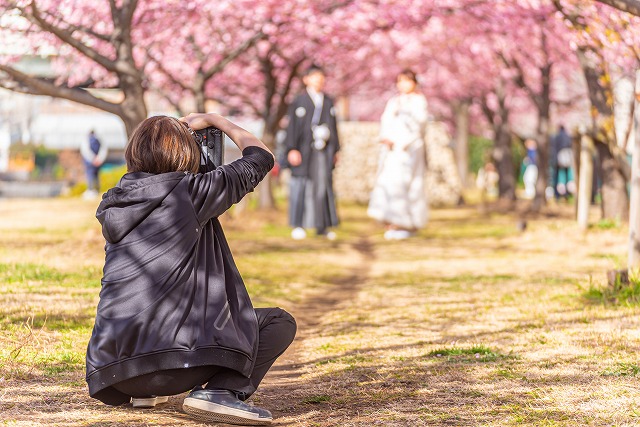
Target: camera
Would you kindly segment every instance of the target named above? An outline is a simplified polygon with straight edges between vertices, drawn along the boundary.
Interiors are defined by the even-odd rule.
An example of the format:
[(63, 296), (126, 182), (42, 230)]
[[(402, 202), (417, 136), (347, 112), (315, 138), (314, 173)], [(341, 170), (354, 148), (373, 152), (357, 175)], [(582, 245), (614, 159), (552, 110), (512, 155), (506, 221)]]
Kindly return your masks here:
[(215, 127), (209, 127), (194, 131), (194, 136), (197, 142), (201, 147), (202, 153), (200, 169), (201, 173), (212, 171), (223, 164), (224, 150), (224, 133), (219, 129)]

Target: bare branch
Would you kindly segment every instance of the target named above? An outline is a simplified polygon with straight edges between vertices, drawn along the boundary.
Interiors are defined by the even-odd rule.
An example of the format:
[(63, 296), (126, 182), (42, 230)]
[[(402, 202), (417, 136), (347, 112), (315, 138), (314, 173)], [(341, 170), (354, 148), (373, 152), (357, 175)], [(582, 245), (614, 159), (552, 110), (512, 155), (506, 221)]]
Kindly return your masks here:
[(112, 103), (96, 97), (84, 89), (78, 88), (71, 88), (62, 86), (58, 86), (44, 79), (30, 76), (9, 66), (0, 64), (0, 72), (4, 73), (10, 77), (10, 82), (16, 83), (13, 85), (6, 81), (1, 82), (2, 87), (18, 92), (30, 94), (48, 96), (66, 99), (103, 110), (117, 115), (121, 115), (121, 109), (120, 104)]
[[(249, 106), (251, 110), (256, 117), (262, 117), (263, 115), (262, 110), (255, 104), (256, 98), (249, 95), (238, 93), (231, 93), (230, 96), (235, 96), (243, 100), (243, 106)], [(222, 105), (227, 105), (227, 100), (220, 97), (207, 97), (207, 101), (208, 100), (214, 101)]]
[(84, 26), (70, 25), (72, 24), (67, 23), (68, 26), (74, 30), (72, 31), (77, 31), (85, 33), (95, 38), (108, 43), (112, 40), (110, 35), (99, 33), (88, 27)]
[(634, 0), (595, 0), (601, 3), (608, 5), (617, 9), (631, 14), (636, 16), (640, 16), (640, 1)]
[(205, 81), (209, 79), (219, 72), (222, 71), (227, 64), (235, 59), (251, 47), (260, 40), (264, 38), (266, 35), (262, 30), (255, 34), (255, 35), (248, 39), (235, 49), (225, 55), (225, 57), (214, 66), (208, 70), (204, 71), (204, 77)]
[(151, 84), (149, 89), (156, 93), (162, 98), (170, 104), (176, 111), (179, 116), (186, 116), (185, 112), (181, 108), (179, 99), (175, 99), (169, 94), (164, 91), (157, 85)]
[(123, 2), (122, 13), (122, 17), (125, 23), (130, 26), (133, 20), (133, 16), (138, 4), (138, 0), (126, 0)]
[(489, 103), (487, 98), (486, 95), (479, 99), (479, 103), (481, 108), (481, 110), (487, 120), (491, 125), (495, 127), (495, 119), (496, 113), (489, 107)]
[(294, 79), (298, 76), (299, 69), (306, 59), (302, 58), (292, 65), (286, 81), (281, 90), (277, 92), (278, 96), (278, 104), (275, 113), (269, 119), (270, 123), (267, 124), (272, 128), (277, 129), (278, 125), (282, 118), (286, 115), (288, 107), (287, 98), (291, 90)]
[(164, 75), (174, 84), (178, 86), (182, 89), (186, 91), (193, 91), (193, 89), (188, 87), (185, 83), (179, 80), (168, 70), (164, 67), (163, 62), (159, 60), (148, 50), (146, 53), (147, 57), (155, 64), (160, 72)]
[(622, 151), (626, 153), (627, 151), (628, 143), (632, 132), (634, 128), (635, 106), (635, 99), (632, 99), (630, 103), (630, 113), (627, 128), (625, 131), (625, 135), (622, 142)]
[(43, 30), (51, 33), (57, 37), (62, 41), (68, 44), (82, 54), (101, 65), (109, 71), (117, 72), (116, 62), (102, 55), (96, 50), (91, 48), (73, 36), (73, 32), (54, 25), (48, 22), (43, 17), (33, 1), (31, 2), (31, 12), (25, 8), (20, 9), (24, 17)]

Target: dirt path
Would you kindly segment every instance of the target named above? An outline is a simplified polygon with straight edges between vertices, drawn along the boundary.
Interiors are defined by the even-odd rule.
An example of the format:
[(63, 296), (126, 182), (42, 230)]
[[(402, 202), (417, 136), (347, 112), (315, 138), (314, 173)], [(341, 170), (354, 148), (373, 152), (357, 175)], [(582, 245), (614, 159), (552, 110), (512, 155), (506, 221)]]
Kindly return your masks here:
[(283, 405), (283, 402), (301, 401), (301, 395), (299, 391), (305, 388), (302, 377), (308, 367), (308, 363), (304, 348), (305, 341), (311, 337), (321, 334), (322, 319), (332, 312), (347, 309), (359, 292), (361, 287), (367, 283), (372, 266), (375, 259), (374, 248), (369, 239), (362, 236), (357, 243), (347, 245), (343, 244), (340, 251), (334, 257), (344, 262), (344, 258), (348, 258), (353, 266), (348, 274), (336, 281), (328, 288), (324, 289), (316, 295), (310, 295), (301, 303), (288, 308), (296, 319), (298, 330), (296, 338), (289, 349), (281, 357), (270, 371), (260, 388), (259, 403), (269, 408), (274, 408), (279, 418), (275, 421), (274, 425), (289, 425), (308, 409), (299, 405)]

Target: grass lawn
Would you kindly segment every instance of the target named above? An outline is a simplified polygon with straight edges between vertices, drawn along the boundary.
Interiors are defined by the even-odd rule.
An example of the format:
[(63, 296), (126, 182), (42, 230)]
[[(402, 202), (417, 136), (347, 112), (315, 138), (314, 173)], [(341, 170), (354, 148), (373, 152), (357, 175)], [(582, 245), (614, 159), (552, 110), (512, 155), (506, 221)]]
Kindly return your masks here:
[[(338, 240), (332, 242), (313, 237), (300, 242), (291, 241), (283, 209), (270, 213), (247, 211), (222, 218), (237, 263), (257, 307), (278, 305), (290, 311), (298, 320), (299, 333), (291, 348), (283, 355), (252, 400), (272, 411), (278, 426), (640, 426), (640, 285), (611, 290), (606, 287), (605, 271), (625, 265), (627, 228), (596, 225), (582, 234), (571, 217), (572, 208), (552, 206), (550, 215), (529, 221), (526, 231), (520, 233), (514, 216), (482, 213), (473, 207), (432, 210), (429, 226), (407, 241), (384, 241), (381, 229), (366, 217), (364, 206), (342, 205)], [(0, 200), (0, 426), (198, 426), (180, 411), (184, 395), (171, 397), (168, 404), (149, 410), (133, 410), (130, 405), (111, 408), (89, 398), (84, 379), (84, 355), (99, 294), (104, 242), (94, 213), (98, 202), (75, 199), (35, 200)]]

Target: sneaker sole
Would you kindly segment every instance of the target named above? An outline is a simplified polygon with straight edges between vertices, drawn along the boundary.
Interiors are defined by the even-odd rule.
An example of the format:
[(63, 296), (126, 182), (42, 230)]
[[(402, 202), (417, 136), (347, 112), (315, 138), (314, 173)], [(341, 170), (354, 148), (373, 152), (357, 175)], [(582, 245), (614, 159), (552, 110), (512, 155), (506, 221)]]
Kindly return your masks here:
[(218, 422), (236, 425), (255, 426), (269, 425), (273, 422), (271, 418), (260, 418), (251, 413), (244, 411), (231, 408), (221, 405), (204, 401), (200, 399), (186, 398), (183, 404), (183, 410), (188, 414), (199, 420), (207, 422)]
[(169, 400), (167, 396), (160, 396), (162, 397), (140, 398), (132, 398), (132, 406), (135, 408), (153, 408), (158, 404), (165, 403)]

